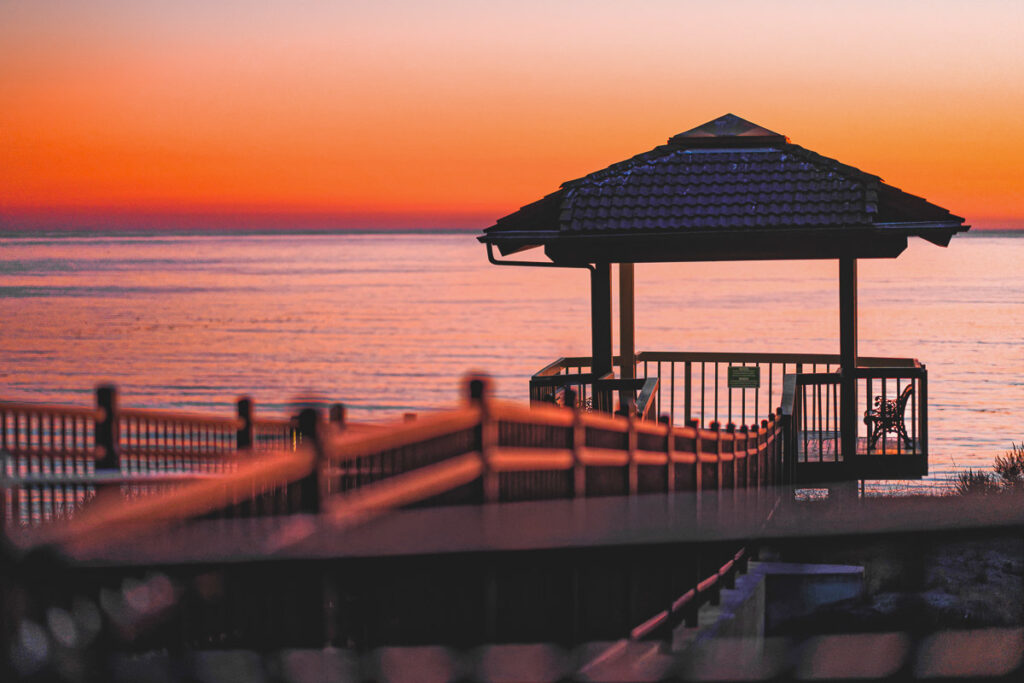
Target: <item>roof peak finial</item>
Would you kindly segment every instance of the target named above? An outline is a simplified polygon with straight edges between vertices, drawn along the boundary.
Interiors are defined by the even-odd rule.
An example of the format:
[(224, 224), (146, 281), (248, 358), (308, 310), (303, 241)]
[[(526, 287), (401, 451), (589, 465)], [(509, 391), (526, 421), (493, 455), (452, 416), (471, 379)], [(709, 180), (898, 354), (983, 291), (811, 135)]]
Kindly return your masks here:
[(728, 113), (702, 125), (676, 135), (669, 139), (669, 144), (676, 144), (690, 146), (695, 143), (706, 144), (715, 140), (722, 141), (727, 138), (734, 138), (747, 139), (753, 143), (755, 138), (760, 143), (772, 141), (780, 143), (788, 142), (788, 138), (783, 135), (760, 126), (733, 114)]

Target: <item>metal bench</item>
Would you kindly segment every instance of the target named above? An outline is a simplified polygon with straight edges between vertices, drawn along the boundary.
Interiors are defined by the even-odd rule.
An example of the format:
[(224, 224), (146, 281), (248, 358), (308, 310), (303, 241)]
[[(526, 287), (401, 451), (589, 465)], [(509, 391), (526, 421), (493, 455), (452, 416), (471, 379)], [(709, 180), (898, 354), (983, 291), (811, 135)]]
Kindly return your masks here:
[(906, 386), (898, 397), (894, 399), (887, 399), (883, 396), (875, 396), (874, 401), (874, 407), (866, 411), (864, 415), (864, 421), (868, 429), (868, 450), (872, 450), (879, 439), (886, 433), (894, 433), (905, 442), (909, 449), (914, 449), (914, 443), (907, 433), (904, 419), (906, 407), (913, 390), (913, 383)]

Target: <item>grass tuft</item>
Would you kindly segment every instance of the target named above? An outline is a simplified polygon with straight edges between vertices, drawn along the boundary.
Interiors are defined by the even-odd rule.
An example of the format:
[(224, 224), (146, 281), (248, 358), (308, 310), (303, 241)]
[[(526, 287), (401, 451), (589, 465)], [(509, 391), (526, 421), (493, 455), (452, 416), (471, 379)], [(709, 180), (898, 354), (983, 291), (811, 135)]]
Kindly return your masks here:
[(1011, 449), (1004, 454), (995, 458), (992, 473), (969, 469), (959, 473), (953, 478), (952, 485), (953, 493), (957, 495), (990, 495), (1008, 492), (1019, 492), (1024, 491), (1024, 441), (1020, 444), (1011, 444)]

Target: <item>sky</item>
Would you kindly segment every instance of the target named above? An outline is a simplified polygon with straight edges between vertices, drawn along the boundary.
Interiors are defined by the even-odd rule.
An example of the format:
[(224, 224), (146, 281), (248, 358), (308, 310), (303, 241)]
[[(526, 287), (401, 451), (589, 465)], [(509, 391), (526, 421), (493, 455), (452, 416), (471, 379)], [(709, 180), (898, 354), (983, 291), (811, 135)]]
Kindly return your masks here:
[(976, 228), (1024, 228), (1024, 2), (930, 0), (749, 2), (462, 0), (282, 1), (0, 0), (0, 226), (442, 227), (481, 228), (570, 180), (664, 143), (670, 136), (730, 112), (788, 136), (793, 142), (862, 169), (963, 216)]

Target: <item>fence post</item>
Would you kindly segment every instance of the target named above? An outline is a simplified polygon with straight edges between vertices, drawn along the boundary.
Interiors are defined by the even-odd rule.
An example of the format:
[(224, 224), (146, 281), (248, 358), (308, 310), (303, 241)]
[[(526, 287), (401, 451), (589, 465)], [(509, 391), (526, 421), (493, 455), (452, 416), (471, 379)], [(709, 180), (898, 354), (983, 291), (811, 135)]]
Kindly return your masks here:
[(314, 408), (305, 408), (298, 415), (298, 430), (303, 442), (308, 442), (314, 452), (314, 460), (312, 472), (300, 482), (299, 490), (300, 498), (300, 506), (303, 511), (317, 513), (321, 512), (326, 492), (324, 477), (325, 454), (322, 439), (323, 435), (321, 414), (319, 410)]
[(638, 477), (638, 465), (636, 461), (636, 455), (638, 436), (636, 431), (635, 418), (635, 410), (629, 409), (626, 413), (627, 426), (628, 482), (629, 495), (637, 495), (639, 486)]
[[(485, 376), (472, 376), (467, 383), (469, 404), (478, 406), (480, 410), (480, 424), (474, 430), (474, 439), (478, 447), (482, 466), (482, 494), (484, 503), (498, 502), (500, 493), (500, 482), (498, 474), (491, 469), (491, 452), (498, 444), (498, 430), (497, 423), (491, 419), (489, 412), (490, 379)], [(486, 570), (485, 574), (483, 631), (485, 639), (494, 640), (497, 630), (498, 596), (497, 578), (493, 567)]]
[(731, 445), (732, 463), (731, 467), (732, 471), (732, 489), (736, 490), (738, 483), (738, 439), (737, 428), (735, 424), (731, 422), (726, 425), (726, 431), (732, 436)]
[(94, 433), (96, 448), (102, 452), (96, 464), (97, 469), (104, 469), (119, 470), (119, 420), (117, 412), (117, 390), (115, 385), (99, 385), (96, 390), (96, 407), (102, 414), (99, 420), (95, 422)]
[(243, 397), (238, 399), (237, 404), (237, 413), (238, 417), (241, 421), (241, 425), (237, 431), (236, 438), (236, 447), (238, 451), (250, 449), (254, 446), (253, 405), (252, 399), (248, 397)]
[(785, 446), (784, 441), (786, 436), (785, 425), (782, 415), (781, 407), (779, 407), (774, 414), (769, 416), (769, 425), (772, 430), (773, 436), (773, 449), (770, 455), (771, 460), (769, 466), (769, 472), (770, 478), (765, 480), (769, 485), (774, 486), (781, 484), (782, 474), (782, 460)]
[(659, 423), (663, 424), (666, 429), (666, 455), (667, 459), (666, 482), (666, 489), (667, 493), (673, 493), (675, 490), (675, 478), (676, 470), (674, 454), (675, 438), (674, 431), (670, 416), (662, 414), (659, 419)]
[(699, 505), (700, 498), (703, 485), (703, 466), (701, 460), (702, 442), (701, 435), (701, 428), (699, 420), (690, 418), (686, 425), (694, 430), (694, 451), (695, 455), (694, 488), (696, 499)]
[(683, 622), (686, 628), (695, 628), (699, 626), (699, 606), (696, 592), (694, 589), (694, 597), (688, 601), (683, 609)]
[(565, 402), (567, 407), (573, 411), (573, 417), (571, 437), (571, 441), (573, 460), (573, 496), (577, 498), (586, 496), (586, 467), (582, 460), (582, 454), (585, 447), (585, 438), (586, 430), (583, 424), (575, 390), (567, 388), (565, 392)]
[(722, 461), (723, 450), (722, 429), (721, 424), (717, 421), (711, 423), (711, 428), (715, 430), (716, 448), (716, 490), (720, 493), (722, 489), (722, 474), (723, 470)]
[(771, 455), (769, 452), (768, 443), (772, 426), (767, 419), (763, 419), (760, 424), (763, 435), (763, 439), (759, 439), (758, 450), (758, 478), (757, 485), (759, 489), (770, 485), (770, 475), (768, 469), (770, 467), (769, 462)]
[(919, 404), (919, 418), (918, 437), (920, 441), (919, 454), (923, 459), (925, 466), (925, 470), (923, 474), (927, 475), (928, 453), (928, 400), (927, 377), (927, 369), (925, 365), (921, 363), (918, 391), (919, 395), (916, 400)]
[[(687, 423), (692, 419), (692, 361), (686, 361), (684, 365), (684, 422)], [(673, 398), (674, 396), (674, 385), (673, 387)]]
[[(753, 485), (757, 488), (760, 488), (761, 464), (760, 460), (765, 434), (755, 416), (755, 422), (749, 426), (754, 434), (754, 454), (752, 460), (748, 466), (748, 488), (751, 484), (751, 475), (754, 479)], [(751, 457), (748, 450), (748, 458)]]
[(789, 445), (785, 442), (789, 435), (787, 424), (780, 406), (775, 413), (769, 416), (769, 424), (773, 431), (774, 436), (770, 467), (771, 478), (767, 482), (772, 486), (778, 486), (782, 485), (784, 466), (783, 457)]
[[(751, 468), (750, 445), (751, 434), (749, 425), (744, 424), (742, 427), (745, 445), (744, 449), (743, 468), (744, 477), (743, 486), (745, 490), (750, 488), (750, 473)], [(755, 445), (756, 447), (757, 430), (755, 424), (754, 431)]]
[(343, 403), (336, 403), (331, 405), (329, 412), (329, 422), (340, 430), (344, 429), (346, 424), (346, 409)]
[(491, 452), (498, 444), (497, 424), (489, 414), (489, 378), (482, 376), (478, 376), (470, 379), (468, 383), (468, 392), (470, 402), (479, 406), (481, 415), (477, 441), (484, 472), (482, 476), (484, 502), (498, 502), (500, 492), (498, 474), (492, 470), (490, 458)]

